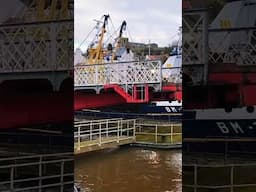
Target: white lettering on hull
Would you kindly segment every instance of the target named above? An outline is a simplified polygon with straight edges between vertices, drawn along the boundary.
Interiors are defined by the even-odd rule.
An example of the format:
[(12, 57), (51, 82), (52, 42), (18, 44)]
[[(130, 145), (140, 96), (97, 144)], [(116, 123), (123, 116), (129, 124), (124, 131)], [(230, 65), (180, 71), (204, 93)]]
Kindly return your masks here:
[(256, 122), (250, 123), (252, 124), (247, 126), (243, 127), (236, 121), (232, 121), (226, 122), (218, 121), (220, 122), (216, 122), (217, 126), (223, 135), (224, 134), (234, 133), (237, 134), (245, 134), (247, 129), (250, 130), (252, 130), (256, 128)]
[(219, 129), (220, 129), (223, 134), (225, 134), (229, 133), (229, 129), (224, 122), (217, 122), (217, 125)]

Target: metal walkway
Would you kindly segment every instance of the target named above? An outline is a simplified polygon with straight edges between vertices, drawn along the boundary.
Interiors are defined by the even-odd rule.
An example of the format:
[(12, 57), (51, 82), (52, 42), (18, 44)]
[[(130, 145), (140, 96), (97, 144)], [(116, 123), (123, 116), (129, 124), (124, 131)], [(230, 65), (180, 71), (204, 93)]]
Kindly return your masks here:
[(182, 101), (182, 89), (181, 82), (165, 82), (162, 77), (163, 76), (163, 72), (177, 70), (177, 68), (163, 68), (161, 61), (131, 61), (129, 62), (120, 62), (103, 64), (77, 65), (74, 67), (75, 99), (75, 110), (94, 108), (130, 103), (147, 103), (151, 101), (168, 100), (175, 100)]
[(75, 154), (78, 154), (98, 150), (121, 145), (129, 144), (135, 141), (135, 120), (124, 120), (119, 118), (117, 119), (108, 119), (98, 120), (86, 121), (82, 121), (75, 123), (75, 131), (74, 135), (75, 139), (75, 143), (74, 148)]
[(156, 91), (160, 91), (162, 86), (162, 65), (160, 61), (134, 61), (130, 62), (121, 62), (102, 64), (78, 65), (74, 68), (75, 87), (75, 91), (84, 90), (95, 90), (98, 94), (104, 90), (105, 91), (112, 90), (123, 98), (128, 103), (141, 103), (149, 101), (149, 89), (152, 88)]
[(75, 123), (75, 142), (74, 146), (75, 150), (75, 154), (79, 154), (97, 150), (120, 146), (121, 145), (131, 144), (135, 146), (149, 147), (160, 148), (181, 148), (181, 123), (171, 124), (160, 124), (140, 123), (133, 119), (125, 120), (121, 118), (114, 118), (112, 119), (105, 119), (80, 121)]
[(162, 81), (161, 75), (161, 71), (162, 65), (160, 61), (134, 61), (132, 62), (122, 62), (107, 64), (99, 64), (83, 65), (79, 65), (75, 66), (75, 89), (87, 89), (90, 87), (97, 89), (102, 89), (106, 85), (115, 84), (119, 85), (127, 91), (131, 85), (136, 85), (143, 84), (147, 83), (148, 85), (160, 86)]

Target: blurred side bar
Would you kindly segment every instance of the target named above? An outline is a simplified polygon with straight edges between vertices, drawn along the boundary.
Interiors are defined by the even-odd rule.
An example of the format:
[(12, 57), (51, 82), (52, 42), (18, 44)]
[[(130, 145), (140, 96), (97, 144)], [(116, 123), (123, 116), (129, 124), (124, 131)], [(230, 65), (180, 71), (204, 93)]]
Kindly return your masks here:
[(256, 30), (255, 21), (256, 2), (252, 0), (229, 1), (221, 0), (202, 1), (194, 0), (183, 2), (183, 64), (182, 68), (183, 72), (183, 179), (183, 191), (228, 191), (232, 192), (237, 191), (255, 191), (256, 187), (254, 173), (255, 168), (256, 124), (256, 114), (255, 110), (256, 102), (256, 83), (255, 79), (256, 71), (256, 54), (255, 50), (256, 46), (255, 39)]
[(73, 90), (73, 22), (73, 10), (74, 2), (71, 0), (20, 0), (16, 1), (12, 0), (7, 2), (1, 6), (1, 12), (7, 11), (0, 19), (0, 115), (1, 119), (0, 124), (0, 148), (1, 152), (0, 159), (0, 191), (39, 191), (43, 192), (50, 191), (73, 191)]

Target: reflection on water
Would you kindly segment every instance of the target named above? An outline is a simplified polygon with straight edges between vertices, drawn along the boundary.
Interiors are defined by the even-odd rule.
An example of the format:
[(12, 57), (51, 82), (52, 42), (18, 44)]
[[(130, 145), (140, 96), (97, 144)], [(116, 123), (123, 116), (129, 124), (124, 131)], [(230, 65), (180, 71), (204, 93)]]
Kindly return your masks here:
[(134, 148), (122, 148), (120, 149), (115, 149), (87, 154), (76, 158), (75, 167), (75, 174), (76, 180), (81, 186), (84, 191), (93, 192), (181, 192), (181, 151), (161, 150)]

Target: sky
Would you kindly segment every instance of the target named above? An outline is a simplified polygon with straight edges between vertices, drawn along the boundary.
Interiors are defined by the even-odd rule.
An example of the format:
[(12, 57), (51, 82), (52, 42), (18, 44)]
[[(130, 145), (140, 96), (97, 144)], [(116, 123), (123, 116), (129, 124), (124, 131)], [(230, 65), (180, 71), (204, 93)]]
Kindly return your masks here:
[[(127, 29), (125, 34), (134, 42), (148, 43), (150, 39), (150, 43), (156, 43), (160, 46), (169, 46), (175, 38), (177, 39), (178, 30), (181, 25), (182, 14), (181, 11), (181, 0), (75, 0), (75, 8), (74, 12), (75, 20), (75, 43), (74, 47), (78, 48), (83, 41), (94, 27), (96, 24), (95, 19), (99, 20), (105, 14), (109, 14), (116, 30), (120, 25), (124, 19), (127, 23)], [(80, 48), (84, 51), (86, 49), (91, 41), (92, 40), (88, 38), (82, 45)], [(113, 29), (110, 21), (108, 24), (111, 30)]]

